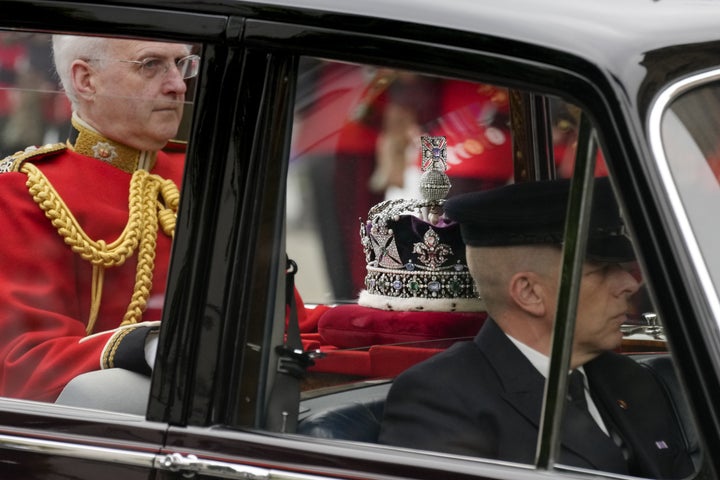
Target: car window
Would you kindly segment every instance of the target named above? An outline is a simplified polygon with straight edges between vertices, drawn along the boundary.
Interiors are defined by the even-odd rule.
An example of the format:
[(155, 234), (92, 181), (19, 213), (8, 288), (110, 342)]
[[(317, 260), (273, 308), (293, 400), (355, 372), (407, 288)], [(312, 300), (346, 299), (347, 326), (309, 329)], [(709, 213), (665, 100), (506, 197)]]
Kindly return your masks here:
[[(575, 403), (558, 410), (569, 426), (555, 432), (563, 438), (553, 462), (565, 469), (586, 469), (648, 477), (689, 475), (697, 467), (699, 452), (691, 417), (676, 412), (686, 412), (685, 399), (675, 376), (661, 319), (655, 311), (636, 253), (641, 247), (631, 240), (631, 226), (623, 223), (622, 201), (616, 194), (604, 154), (582, 109), (569, 100), (489, 84), (394, 69), (304, 57), (300, 62), (288, 181), (287, 251), (298, 266), (299, 324), (304, 347), (315, 360), (305, 376), (298, 431), (308, 436), (352, 440), (535, 464), (539, 424), (548, 419), (541, 407), (547, 377), (564, 361), (584, 375)], [(564, 220), (570, 197), (579, 202), (590, 186), (578, 172), (577, 157), (592, 158), (591, 174), (586, 246), (581, 246), (577, 288), (559, 284), (560, 272), (569, 279), (571, 265), (563, 265), (564, 238), (576, 238), (582, 215), (557, 231), (560, 237), (538, 255), (525, 251), (523, 268), (549, 269), (556, 276), (542, 284), (550, 299), (570, 302), (559, 314), (576, 315), (574, 350), (582, 353), (561, 361), (550, 356), (549, 343), (528, 335), (528, 329), (503, 334), (471, 277), (472, 293), (457, 286), (471, 276), (460, 232), (449, 234), (442, 223), (430, 227), (429, 213), (412, 201), (426, 196), (428, 158), (434, 158), (438, 150), (450, 188), (444, 198), (462, 197), (479, 192), (498, 192), (505, 200), (492, 203), (494, 222), (477, 233), (479, 242), (498, 242), (508, 221), (523, 225), (551, 223), (557, 218), (544, 207), (552, 201)], [(490, 293), (498, 282), (508, 281), (505, 244), (496, 249), (484, 249), (475, 272)], [(546, 109), (536, 118), (540, 145), (527, 145), (520, 127), (529, 125), (512, 119), (524, 106), (517, 99), (532, 98)], [(551, 180), (556, 184), (534, 202), (523, 204), (506, 187)], [(425, 255), (431, 246), (448, 268), (455, 268), (452, 281), (435, 271), (430, 279)], [(641, 461), (627, 463), (628, 451), (643, 451)], [(532, 147), (543, 153), (542, 158), (521, 159)], [(430, 305), (442, 295), (454, 298), (439, 308)], [(682, 452), (675, 467), (667, 465), (666, 457)], [(494, 324), (492, 335), (476, 336), (488, 324)], [(485, 396), (491, 387), (503, 394)], [(555, 188), (566, 189), (560, 201)], [(560, 380), (563, 389), (576, 383)], [(503, 359), (488, 363), (481, 356)], [(511, 355), (496, 347), (505, 343)]]
[(719, 102), (720, 86), (713, 73), (691, 78), (668, 89), (655, 111), (661, 120), (656, 131), (659, 151), (667, 161), (668, 174), (667, 181), (677, 192), (679, 202), (674, 207), (682, 210), (687, 223), (684, 228), (691, 230), (695, 237), (699, 256), (695, 259), (708, 274), (713, 285), (718, 286), (720, 261), (714, 247), (718, 234), (713, 221), (712, 205), (716, 204), (720, 190), (718, 186), (718, 139), (717, 128), (719, 120), (708, 106)]
[[(447, 327), (421, 325), (411, 328), (406, 325), (393, 332), (390, 321), (372, 319), (383, 314), (376, 309), (365, 309), (359, 320), (341, 314), (334, 324), (335, 310), (354, 308), (362, 294), (380, 292), (377, 274), (368, 270), (369, 263), (379, 258), (377, 240), (360, 234), (383, 201), (421, 200), (423, 137), (444, 137), (449, 189), (447, 197), (497, 188), (516, 182), (514, 144), (521, 145), (510, 119), (511, 95), (519, 92), (490, 84), (438, 77), (405, 71), (303, 57), (300, 64), (288, 183), (287, 220), (288, 227), (287, 254), (299, 264), (295, 283), (302, 300), (301, 323), (307, 348), (323, 347), (316, 371), (334, 355), (360, 355), (355, 349), (392, 349), (402, 344), (423, 347), (421, 357), (458, 339), (473, 337), (485, 316), (482, 303), (470, 307), (465, 320), (457, 319)], [(577, 105), (549, 96), (547, 106), (553, 176), (568, 178), (573, 175), (581, 112)], [(595, 176), (602, 177), (608, 175), (602, 153), (596, 154)], [(349, 372), (369, 372), (369, 362), (344, 363)], [(390, 369), (387, 362), (378, 361), (377, 368), (386, 368), (385, 376), (403, 369)], [(639, 316), (649, 305), (638, 306), (633, 321), (644, 322)], [(465, 245), (453, 245), (455, 258)], [(408, 305), (405, 311), (420, 310), (422, 306)], [(410, 290), (400, 290), (399, 296), (411, 296)], [(400, 266), (411, 257), (394, 259)]]
[[(0, 189), (4, 205), (2, 219), (6, 249), (0, 257), (3, 289), (0, 312), (4, 333), (0, 342), (0, 396), (145, 414), (154, 350), (142, 351), (156, 335), (163, 306), (166, 277), (179, 199), (199, 59), (197, 46), (157, 41), (65, 36), (0, 30)], [(125, 364), (123, 343), (133, 336), (132, 331), (141, 332), (134, 360)]]

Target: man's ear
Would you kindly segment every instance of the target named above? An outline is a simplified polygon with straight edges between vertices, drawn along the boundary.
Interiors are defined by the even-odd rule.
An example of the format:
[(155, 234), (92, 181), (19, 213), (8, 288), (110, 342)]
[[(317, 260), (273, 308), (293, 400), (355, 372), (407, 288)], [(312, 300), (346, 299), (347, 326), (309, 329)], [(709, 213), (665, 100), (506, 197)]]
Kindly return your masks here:
[(75, 60), (71, 66), (71, 77), (73, 85), (78, 97), (86, 99), (92, 98), (96, 94), (95, 83), (95, 79), (92, 68), (86, 61), (80, 60)]
[(539, 276), (532, 272), (519, 272), (513, 275), (509, 283), (509, 293), (513, 303), (519, 308), (533, 316), (540, 317), (544, 316), (547, 312), (548, 307), (544, 293), (546, 292), (540, 282)]

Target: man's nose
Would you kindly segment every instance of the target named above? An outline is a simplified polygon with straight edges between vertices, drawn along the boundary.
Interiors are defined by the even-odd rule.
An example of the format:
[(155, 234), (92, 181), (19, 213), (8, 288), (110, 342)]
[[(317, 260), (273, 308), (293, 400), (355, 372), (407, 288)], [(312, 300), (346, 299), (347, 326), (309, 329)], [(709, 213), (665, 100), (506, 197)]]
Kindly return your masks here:
[(180, 94), (184, 94), (187, 90), (187, 85), (180, 70), (179, 70), (178, 66), (173, 63), (166, 73), (164, 80), (164, 85), (166, 85), (166, 89), (171, 92), (175, 92)]
[(640, 283), (636, 276), (632, 272), (620, 265), (614, 267), (615, 274), (617, 275), (617, 288), (618, 294), (624, 294), (631, 295), (638, 291), (640, 287)]

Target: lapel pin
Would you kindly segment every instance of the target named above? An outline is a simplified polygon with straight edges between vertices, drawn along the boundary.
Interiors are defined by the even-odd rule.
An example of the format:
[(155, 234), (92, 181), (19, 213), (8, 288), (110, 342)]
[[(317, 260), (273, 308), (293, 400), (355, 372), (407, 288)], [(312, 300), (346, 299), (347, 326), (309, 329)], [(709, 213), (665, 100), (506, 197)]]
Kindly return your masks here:
[(655, 442), (656, 447), (661, 450), (664, 449), (668, 449), (669, 447), (666, 443), (665, 441), (661, 440)]
[(624, 400), (622, 399), (618, 399), (617, 401), (617, 405), (622, 409), (626, 411), (629, 407), (628, 403)]

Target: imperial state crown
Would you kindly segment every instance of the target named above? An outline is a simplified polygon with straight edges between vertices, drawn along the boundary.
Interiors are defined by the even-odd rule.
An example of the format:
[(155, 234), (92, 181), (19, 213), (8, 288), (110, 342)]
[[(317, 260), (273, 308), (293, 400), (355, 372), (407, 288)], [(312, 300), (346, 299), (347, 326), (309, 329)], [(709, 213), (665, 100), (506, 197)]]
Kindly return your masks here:
[(447, 145), (445, 137), (422, 136), (421, 140), (422, 150), (422, 173), (420, 184), (421, 199), (396, 199), (383, 201), (369, 209), (367, 221), (361, 221), (360, 236), (366, 259), (365, 289), (361, 292), (358, 301), (359, 305), (387, 310), (410, 311), (484, 311), (483, 302), (479, 297), (468, 269), (459, 224), (446, 220), (442, 214), (442, 207), (451, 186), (447, 173)]

